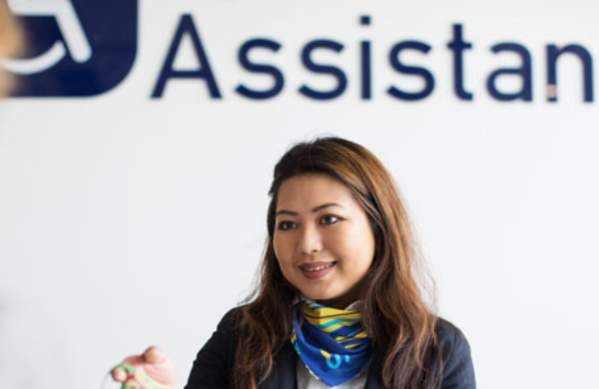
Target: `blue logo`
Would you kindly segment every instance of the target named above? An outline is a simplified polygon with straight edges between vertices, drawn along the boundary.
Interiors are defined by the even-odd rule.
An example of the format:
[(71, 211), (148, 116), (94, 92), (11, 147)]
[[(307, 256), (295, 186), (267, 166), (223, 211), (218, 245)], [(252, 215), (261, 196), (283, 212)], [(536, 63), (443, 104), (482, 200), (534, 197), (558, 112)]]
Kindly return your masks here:
[(9, 8), (20, 20), (24, 27), (27, 38), (27, 51), (22, 57), (2, 61), (1, 65), (18, 78), (18, 86), (12, 95), (26, 97), (77, 97), (98, 95), (104, 93), (118, 85), (128, 74), (134, 63), (137, 47), (138, 0), (7, 0)]

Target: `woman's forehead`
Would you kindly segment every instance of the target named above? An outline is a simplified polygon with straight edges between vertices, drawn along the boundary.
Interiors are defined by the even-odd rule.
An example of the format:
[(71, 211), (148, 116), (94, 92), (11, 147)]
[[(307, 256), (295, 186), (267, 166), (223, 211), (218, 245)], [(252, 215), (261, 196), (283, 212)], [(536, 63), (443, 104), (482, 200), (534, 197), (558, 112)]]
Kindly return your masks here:
[(346, 207), (352, 206), (354, 201), (350, 190), (342, 183), (338, 180), (328, 175), (319, 173), (313, 174), (305, 174), (289, 178), (282, 182), (278, 192), (277, 200), (277, 210), (284, 208), (301, 208), (295, 211), (305, 211), (328, 203)]

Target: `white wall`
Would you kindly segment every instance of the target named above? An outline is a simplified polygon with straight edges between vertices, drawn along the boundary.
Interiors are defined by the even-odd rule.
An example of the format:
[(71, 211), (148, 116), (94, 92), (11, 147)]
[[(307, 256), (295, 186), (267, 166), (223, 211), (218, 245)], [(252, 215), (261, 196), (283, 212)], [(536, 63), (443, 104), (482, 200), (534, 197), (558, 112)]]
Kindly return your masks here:
[[(582, 103), (580, 65), (574, 57), (559, 62), (560, 102), (545, 101), (545, 44), (579, 43), (599, 57), (598, 5), (592, 1), (546, 2), (457, 2), (327, 1), (146, 1), (140, 2), (139, 50), (131, 74), (116, 89), (99, 97), (82, 99), (13, 99), (0, 106), (0, 387), (13, 389), (97, 387), (106, 371), (124, 355), (141, 351), (147, 344), (158, 343), (169, 351), (175, 362), (182, 387), (196, 352), (212, 332), (220, 316), (248, 293), (264, 243), (267, 194), (273, 164), (292, 143), (319, 134), (335, 134), (360, 142), (378, 154), (396, 178), (407, 200), (423, 251), (439, 287), (440, 313), (462, 328), (471, 344), (480, 389), (593, 388), (599, 325), (598, 298), (599, 166), (599, 102)], [(219, 102), (209, 98), (204, 81), (171, 81), (162, 99), (149, 97), (181, 14), (192, 13), (224, 96)], [(533, 62), (533, 102), (498, 102), (485, 89), (486, 76), (497, 67), (518, 65), (517, 57), (489, 52), (489, 46), (502, 41), (518, 41), (531, 51)], [(350, 78), (346, 94), (329, 102), (313, 101), (296, 93), (302, 82), (324, 89), (333, 85), (330, 77), (312, 74), (302, 68), (298, 53), (306, 42), (319, 36), (338, 40), (347, 47), (341, 55), (323, 54), (314, 58), (341, 66)], [(237, 49), (243, 41), (260, 35), (283, 43), (279, 53), (258, 52), (255, 58), (281, 67), (287, 84), (281, 95), (263, 102), (247, 100), (233, 92), (240, 81), (256, 88), (271, 85), (268, 77), (246, 73), (236, 62)], [(433, 47), (429, 55), (406, 53), (404, 61), (426, 67), (436, 76), (434, 94), (418, 102), (397, 101), (384, 92), (389, 85), (418, 89), (422, 82), (393, 71), (386, 62), (390, 45), (405, 38), (426, 41)], [(453, 92), (451, 53), (446, 47), (453, 23), (463, 23), (465, 38), (475, 46), (466, 53), (465, 85), (475, 96), (473, 102), (460, 101)], [(359, 98), (358, 44), (364, 38), (373, 44), (373, 99), (367, 102)], [(190, 45), (184, 45), (176, 65), (192, 69), (196, 64)], [(357, 18), (364, 13), (372, 16), (371, 27), (359, 27)]]

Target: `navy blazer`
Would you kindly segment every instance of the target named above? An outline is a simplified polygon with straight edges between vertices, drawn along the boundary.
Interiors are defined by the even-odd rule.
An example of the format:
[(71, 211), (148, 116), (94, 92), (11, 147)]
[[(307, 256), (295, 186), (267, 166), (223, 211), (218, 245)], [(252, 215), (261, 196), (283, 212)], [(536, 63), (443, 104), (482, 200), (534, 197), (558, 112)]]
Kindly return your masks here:
[[(233, 366), (237, 339), (235, 335), (235, 326), (233, 318), (234, 308), (224, 316), (212, 336), (197, 354), (185, 389), (228, 389), (230, 376)], [(440, 319), (437, 328), (440, 344), (439, 348), (444, 364), (444, 370), (442, 384), (440, 389), (476, 389), (475, 379), (469, 345), (461, 331), (446, 320)], [(297, 389), (297, 376), (296, 369), (298, 361), (298, 357), (290, 342), (274, 356), (272, 373), (259, 385), (257, 389)], [(384, 389), (380, 373), (382, 369), (382, 355), (374, 349), (365, 387), (367, 389)]]

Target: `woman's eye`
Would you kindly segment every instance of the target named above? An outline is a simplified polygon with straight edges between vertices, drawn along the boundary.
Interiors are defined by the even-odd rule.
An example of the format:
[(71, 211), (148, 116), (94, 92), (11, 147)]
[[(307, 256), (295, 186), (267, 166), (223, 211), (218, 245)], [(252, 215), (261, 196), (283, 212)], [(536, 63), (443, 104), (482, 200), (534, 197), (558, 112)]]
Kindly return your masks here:
[(282, 221), (278, 223), (278, 229), (281, 230), (287, 230), (291, 229), (295, 227), (295, 223), (294, 223), (290, 221)]
[(323, 215), (325, 216), (321, 217), (321, 224), (332, 224), (337, 223), (340, 219), (340, 218), (334, 215)]

